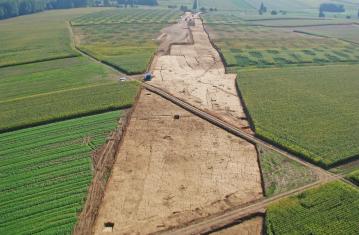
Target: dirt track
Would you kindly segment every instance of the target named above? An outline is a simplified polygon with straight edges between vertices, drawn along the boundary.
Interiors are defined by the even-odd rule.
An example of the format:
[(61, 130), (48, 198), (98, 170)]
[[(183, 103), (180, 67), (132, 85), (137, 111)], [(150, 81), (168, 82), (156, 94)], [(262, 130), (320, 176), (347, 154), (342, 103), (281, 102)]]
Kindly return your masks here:
[(217, 232), (210, 233), (210, 235), (256, 235), (262, 234), (263, 226), (263, 217), (256, 217), (245, 221), (237, 225), (231, 226), (233, 227), (226, 228)]
[[(102, 234), (104, 229), (104, 222), (114, 222), (113, 233), (118, 234), (146, 234), (187, 223), (247, 202), (262, 198), (262, 193), (260, 176), (255, 148), (252, 144), (228, 133), (182, 109), (161, 97), (147, 91), (143, 91), (134, 112), (110, 178), (95, 227), (95, 234)], [(179, 119), (174, 119), (175, 115), (179, 115)]]
[[(192, 34), (190, 34), (193, 38), (193, 44), (189, 45), (172, 45), (169, 55), (164, 55), (160, 53), (155, 60), (156, 62), (152, 68), (155, 77), (150, 84), (161, 88), (195, 106), (212, 112), (220, 118), (237, 126), (243, 128), (248, 128), (248, 123), (238, 96), (235, 84), (236, 74), (226, 74), (224, 66), (217, 51), (213, 47), (204, 29), (200, 17), (196, 14), (192, 19), (192, 15), (188, 13), (182, 19), (188, 18), (195, 21), (195, 26), (190, 26)], [(187, 32), (187, 27), (182, 22), (173, 27)], [(165, 39), (163, 44), (168, 44)], [(188, 39), (183, 41), (192, 41)]]

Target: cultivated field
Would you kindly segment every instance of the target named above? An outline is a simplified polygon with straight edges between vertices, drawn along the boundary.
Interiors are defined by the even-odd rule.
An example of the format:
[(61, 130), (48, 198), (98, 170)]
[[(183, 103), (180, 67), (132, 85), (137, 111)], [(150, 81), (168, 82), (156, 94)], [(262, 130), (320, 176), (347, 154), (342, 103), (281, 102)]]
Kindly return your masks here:
[(80, 118), (3, 134), (0, 134), (0, 208), (0, 234), (31, 234), (35, 233), (48, 234), (71, 234), (73, 227), (77, 220), (77, 216), (81, 209), (87, 192), (87, 188), (92, 179), (91, 168), (91, 152), (105, 143), (107, 135), (115, 129), (122, 112), (116, 111), (103, 114)]
[(5, 68), (0, 69), (2, 74), (0, 92), (0, 108), (2, 111), (0, 114), (0, 132), (27, 127), (78, 116), (82, 116), (86, 114), (96, 113), (128, 107), (132, 105), (138, 89), (138, 83), (134, 82), (119, 82), (114, 80), (115, 74), (108, 69), (98, 64), (90, 62), (87, 58), (71, 58)]
[(211, 38), (220, 49), (224, 56), (228, 67), (258, 67), (281, 66), (294, 65), (317, 64), (324, 64), (342, 62), (355, 62), (359, 61), (359, 48), (349, 43), (337, 39), (318, 37), (294, 32), (290, 29), (281, 29), (256, 26), (233, 25), (207, 24), (206, 27), (209, 31)]
[(324, 167), (328, 167), (347, 160), (359, 154), (359, 148), (357, 144), (359, 129), (359, 125), (357, 117), (359, 115), (357, 107), (359, 94), (357, 88), (359, 84), (357, 77), (359, 70), (358, 65), (333, 65), (331, 66), (319, 66), (296, 68), (264, 69), (260, 69), (249, 71), (240, 71), (239, 76), (239, 85), (252, 118), (254, 122), (256, 134), (298, 153), (307, 159)]
[(299, 195), (282, 200), (272, 205), (267, 209), (266, 222), (267, 233), (270, 235), (275, 234), (288, 234), (288, 231), (295, 231), (296, 234), (331, 234), (335, 235), (340, 234), (350, 234), (354, 235), (359, 233), (358, 221), (359, 215), (359, 189), (341, 182), (333, 182), (318, 188), (307, 191)]
[(295, 30), (307, 33), (324, 36), (338, 38), (351, 42), (359, 44), (359, 25), (353, 25), (355, 24), (351, 25), (347, 25), (327, 26), (318, 26), (295, 28)]
[(265, 196), (269, 197), (278, 194), (292, 190), (313, 182), (319, 179), (315, 172), (308, 168), (277, 153), (260, 146), (257, 146), (259, 154), (260, 163), (263, 179), (264, 188), (265, 192)]
[(127, 74), (136, 74), (145, 72), (152, 56), (155, 52), (158, 45), (156, 41), (161, 29), (174, 22), (178, 19), (181, 12), (170, 10), (118, 9), (120, 10), (111, 10), (99, 12), (83, 16), (72, 20), (72, 26), (75, 36), (78, 48), (99, 60), (111, 65), (121, 71)]
[(104, 223), (110, 221), (114, 223), (113, 232), (117, 234), (148, 234), (152, 232), (165, 229), (192, 221), (262, 197), (261, 182), (255, 147), (251, 144), (199, 118), (151, 92), (143, 91), (136, 106), (114, 166), (99, 214), (95, 228), (95, 234), (105, 234)]
[[(74, 17), (99, 10), (95, 8), (86, 8), (84, 9), (77, 9), (50, 11), (26, 16), (23, 16), (7, 20), (0, 21), (0, 40), (1, 44), (0, 51), (0, 67), (5, 66), (24, 63), (68, 57), (78, 56), (79, 54), (71, 49), (70, 44), (69, 32), (66, 21)], [(1, 72), (0, 78), (3, 76)]]

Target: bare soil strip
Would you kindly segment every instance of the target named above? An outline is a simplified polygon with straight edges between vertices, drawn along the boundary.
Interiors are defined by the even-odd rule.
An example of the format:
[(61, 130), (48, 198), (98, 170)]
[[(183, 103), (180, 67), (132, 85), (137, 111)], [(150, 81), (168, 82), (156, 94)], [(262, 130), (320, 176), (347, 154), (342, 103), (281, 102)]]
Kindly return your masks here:
[[(225, 74), (225, 68), (219, 54), (212, 45), (207, 34), (204, 29), (202, 21), (199, 15), (193, 15), (187, 12), (178, 24), (174, 26), (178, 32), (178, 29), (187, 32), (189, 26), (191, 33), (186, 35), (192, 35), (193, 44), (190, 44), (172, 45), (168, 55), (161, 53), (157, 54), (156, 63), (152, 67), (155, 78), (149, 83), (160, 88), (189, 103), (199, 108), (210, 111), (217, 115), (222, 119), (238, 127), (246, 129), (249, 131), (247, 119), (237, 93), (235, 81), (237, 74)], [(165, 39), (162, 44), (168, 45)], [(192, 41), (190, 39), (181, 41)]]
[(111, 175), (94, 229), (94, 234), (102, 234), (110, 230), (115, 234), (147, 234), (180, 226), (202, 218), (226, 211), (233, 207), (259, 200), (262, 196), (261, 181), (256, 152), (254, 145), (219, 128), (196, 116), (155, 94), (148, 91), (143, 91), (133, 113)]
[(263, 234), (263, 217), (258, 216), (248, 220), (242, 222), (236, 225), (226, 228), (220, 230), (215, 232), (209, 233), (209, 235), (252, 235), (259, 234), (257, 235)]

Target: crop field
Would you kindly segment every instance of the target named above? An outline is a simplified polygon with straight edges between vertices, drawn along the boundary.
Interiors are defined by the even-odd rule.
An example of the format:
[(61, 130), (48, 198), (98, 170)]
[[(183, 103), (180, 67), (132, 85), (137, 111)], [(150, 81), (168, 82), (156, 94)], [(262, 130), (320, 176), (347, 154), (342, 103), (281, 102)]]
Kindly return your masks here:
[(79, 54), (71, 49), (70, 44), (69, 32), (66, 20), (84, 14), (96, 11), (99, 9), (89, 8), (85, 9), (76, 9), (51, 11), (19, 17), (7, 20), (0, 21), (0, 40), (1, 44), (0, 51), (0, 67), (17, 64), (61, 58), (78, 56)]
[[(348, 19), (334, 19), (304, 18), (293, 18), (289, 19), (274, 19), (258, 20), (254, 20), (248, 21), (245, 23), (252, 25), (266, 26), (275, 27), (299, 27), (317, 25), (329, 25), (327, 24), (331, 25), (326, 27), (337, 27), (336, 25), (346, 24), (350, 24), (354, 22), (359, 22), (359, 20), (353, 19), (354, 20)], [(301, 31), (301, 28), (297, 29)]]
[(325, 167), (329, 167), (359, 155), (359, 149), (357, 142), (359, 136), (358, 103), (359, 95), (358, 91), (359, 81), (357, 77), (359, 70), (358, 65), (332, 65), (330, 66), (311, 66), (295, 68), (283, 68), (244, 70), (239, 73), (239, 86), (254, 122), (256, 134), (265, 138), (301, 155), (307, 159)]
[(348, 175), (348, 178), (357, 185), (359, 186), (359, 169), (353, 172)]
[(359, 217), (359, 189), (341, 182), (333, 182), (320, 187), (321, 188), (312, 189), (296, 196), (284, 199), (268, 207), (265, 221), (268, 235), (279, 234), (287, 234), (295, 231), (295, 234), (331, 234), (335, 235), (340, 234), (354, 235), (359, 233), (358, 219)]
[(159, 6), (163, 7), (174, 6), (178, 7), (178, 8), (183, 5), (184, 6), (188, 6), (186, 7), (192, 8), (193, 4), (193, 0), (157, 0), (157, 1), (159, 5)]
[(211, 8), (215, 8), (218, 10), (231, 10), (229, 11), (238, 10), (236, 11), (245, 10), (254, 10), (257, 8), (250, 4), (250, 1), (246, 0), (223, 0), (219, 1), (215, 0), (200, 0), (199, 2), (199, 6), (200, 8), (203, 7), (207, 9)]
[(355, 24), (351, 25), (347, 25), (327, 26), (317, 26), (300, 28), (296, 28), (296, 30), (301, 31), (307, 33), (324, 36), (338, 38), (355, 43), (359, 44), (359, 25), (353, 25)]
[(294, 32), (289, 29), (277, 29), (265, 27), (259, 27), (239, 25), (231, 25), (207, 24), (206, 26), (214, 43), (219, 47), (225, 58), (228, 67), (265, 67), (294, 65), (317, 64), (328, 64), (340, 62), (355, 62), (359, 61), (359, 47), (352, 44), (337, 39), (318, 37)]
[(0, 132), (10, 131), (11, 130), (38, 125), (70, 118), (130, 107), (133, 103), (138, 90), (139, 84), (136, 82), (108, 82), (103, 84), (92, 85), (64, 90), (35, 95), (23, 98), (13, 99), (8, 101), (0, 102), (0, 108), (2, 111), (0, 114)]
[(261, 166), (264, 184), (265, 194), (268, 197), (295, 189), (315, 181), (319, 178), (313, 171), (306, 167), (277, 153), (263, 147), (257, 146), (259, 154), (259, 158)]
[(78, 48), (99, 60), (109, 64), (121, 71), (127, 74), (137, 74), (145, 72), (152, 56), (155, 52), (158, 46), (155, 40), (160, 34), (161, 29), (174, 22), (180, 17), (180, 12), (172, 10), (125, 9), (127, 10), (119, 9), (99, 12), (83, 16), (72, 20), (72, 25)]
[(35, 95), (54, 92), (69, 89), (91, 85), (102, 84), (111, 82), (116, 78), (116, 74), (102, 65), (94, 63), (85, 58), (77, 57), (73, 58), (69, 58), (15, 66), (4, 68), (0, 68), (1, 77), (0, 78), (0, 102), (2, 103), (14, 100), (24, 99)]
[(80, 118), (8, 133), (0, 134), (0, 228), (0, 234), (32, 234), (36, 233), (49, 234), (71, 234), (73, 227), (77, 220), (77, 215), (82, 209), (82, 205), (86, 197), (87, 190), (92, 178), (91, 152), (105, 143), (107, 135), (116, 128), (121, 111), (115, 111), (103, 114)]

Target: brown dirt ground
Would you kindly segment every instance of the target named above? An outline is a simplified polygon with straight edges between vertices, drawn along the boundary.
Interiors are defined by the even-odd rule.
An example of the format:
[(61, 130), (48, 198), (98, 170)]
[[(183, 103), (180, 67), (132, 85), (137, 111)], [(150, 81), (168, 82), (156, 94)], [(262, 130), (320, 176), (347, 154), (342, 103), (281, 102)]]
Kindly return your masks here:
[(261, 235), (263, 232), (263, 218), (261, 217), (257, 217), (250, 219), (242, 222), (242, 223), (213, 233), (209, 233), (212, 235)]
[[(224, 66), (217, 51), (213, 47), (203, 27), (202, 21), (198, 15), (195, 15), (193, 19), (195, 22), (195, 26), (190, 26), (194, 43), (191, 45), (172, 45), (169, 55), (158, 54), (155, 63), (152, 67), (154, 78), (150, 84), (161, 88), (175, 96), (197, 107), (211, 112), (220, 118), (238, 127), (248, 128), (248, 123), (237, 93), (235, 82), (236, 74), (226, 74)], [(183, 21), (186, 17), (193, 18), (188, 12), (182, 19)], [(186, 27), (179, 27), (177, 28), (186, 31)]]
[[(133, 113), (110, 177), (105, 194), (94, 229), (94, 234), (104, 234), (104, 222), (114, 222), (113, 234), (147, 234), (183, 224), (220, 212), (232, 207), (258, 199), (262, 197), (261, 181), (256, 152), (253, 145), (217, 127), (182, 109), (161, 97), (144, 90), (141, 95)], [(175, 119), (173, 115), (179, 115), (179, 119)]]

